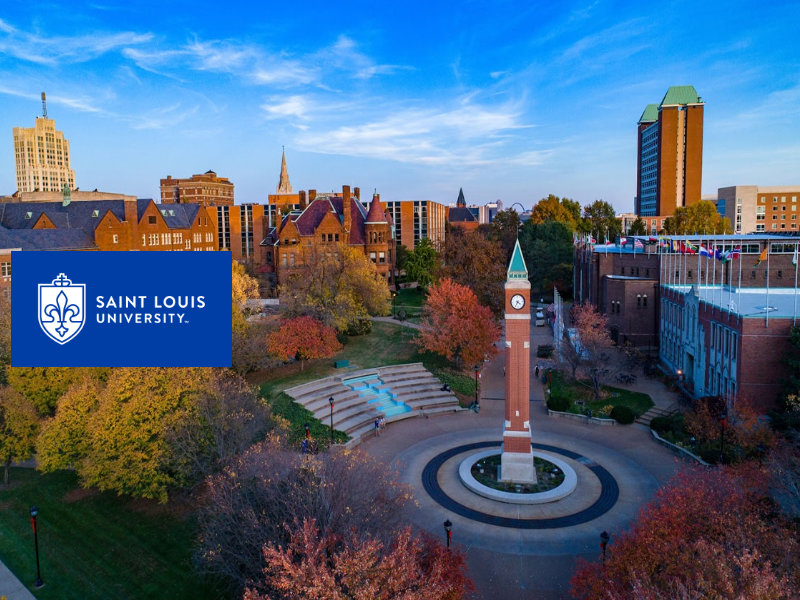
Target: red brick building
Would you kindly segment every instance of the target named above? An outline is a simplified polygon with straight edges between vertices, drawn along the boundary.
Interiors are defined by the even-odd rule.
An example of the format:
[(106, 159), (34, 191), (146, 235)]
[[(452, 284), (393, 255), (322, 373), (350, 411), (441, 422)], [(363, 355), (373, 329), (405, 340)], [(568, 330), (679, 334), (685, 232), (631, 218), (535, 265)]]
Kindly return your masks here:
[(206, 206), (232, 206), (234, 202), (234, 185), (227, 178), (219, 177), (214, 171), (210, 170), (203, 174), (196, 174), (187, 179), (175, 179), (169, 174), (166, 179), (160, 179), (161, 199), (161, 204), (186, 203), (194, 203)]
[(451, 226), (460, 228), (466, 231), (473, 231), (477, 229), (480, 223), (473, 213), (467, 207), (463, 191), (461, 188), (457, 200), (456, 207), (450, 207), (448, 211), (448, 221)]
[(339, 244), (360, 248), (376, 266), (378, 273), (386, 279), (388, 285), (394, 285), (393, 275), (396, 252), (391, 219), (381, 206), (379, 194), (375, 194), (367, 210), (360, 201), (358, 187), (352, 194), (350, 186), (343, 186), (341, 194), (317, 194), (315, 190), (310, 190), (308, 194), (309, 204), (301, 211), (294, 211), (284, 216), (278, 226), (269, 232), (262, 243), (271, 255), (265, 262), (274, 266), (278, 284), (294, 274), (299, 274), (313, 256), (331, 251)]

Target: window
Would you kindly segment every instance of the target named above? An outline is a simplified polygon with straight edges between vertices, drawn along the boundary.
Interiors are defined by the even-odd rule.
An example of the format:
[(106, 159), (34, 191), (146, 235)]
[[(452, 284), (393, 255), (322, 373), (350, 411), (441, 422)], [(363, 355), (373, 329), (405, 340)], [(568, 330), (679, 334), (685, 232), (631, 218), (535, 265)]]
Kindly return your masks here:
[(621, 275), (624, 275), (625, 273), (625, 268), (623, 265), (621, 268)]
[(643, 303), (643, 307), (647, 307), (647, 296), (645, 293), (642, 297)]
[(334, 233), (334, 238), (337, 243), (339, 240), (339, 235), (337, 232), (335, 235)]
[(156, 233), (150, 233), (148, 237), (148, 242), (150, 246), (155, 246), (159, 245), (159, 235)]
[(286, 267), (287, 265), (287, 257), (285, 254), (281, 254), (281, 266)]
[(375, 263), (377, 258), (375, 252), (370, 252), (369, 256), (371, 261), (374, 263)]
[(188, 238), (185, 242), (184, 248), (187, 250), (191, 249), (191, 242)]
[(378, 257), (379, 255), (379, 263), (381, 264), (385, 264), (386, 261), (385, 256), (385, 252), (379, 252)]
[(162, 245), (170, 245), (170, 234), (168, 233), (162, 233), (161, 236), (161, 241)]
[(145, 247), (146, 245), (146, 234), (142, 234), (142, 244), (141, 242), (142, 247)]
[(156, 224), (157, 222), (156, 216), (148, 216), (148, 224)]
[(639, 294), (637, 294), (637, 307), (640, 307), (641, 305), (641, 295)]
[(775, 223), (773, 223), (771, 228), (773, 229), (777, 229), (777, 224)]
[(5, 263), (0, 263), (0, 276), (5, 277), (10, 277), (11, 273), (11, 263), (9, 262), (3, 262)]
[(112, 238), (112, 242), (115, 244), (119, 243), (118, 242), (118, 236), (117, 234), (113, 234)]

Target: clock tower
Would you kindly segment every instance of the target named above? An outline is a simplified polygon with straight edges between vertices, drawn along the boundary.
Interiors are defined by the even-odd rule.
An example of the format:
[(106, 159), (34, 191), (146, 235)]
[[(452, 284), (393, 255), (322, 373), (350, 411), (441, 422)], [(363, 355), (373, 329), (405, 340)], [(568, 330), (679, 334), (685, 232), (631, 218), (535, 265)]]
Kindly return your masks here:
[(531, 442), (531, 430), (529, 405), (530, 395), (530, 287), (527, 268), (517, 239), (508, 269), (505, 290), (505, 414), (503, 437), (503, 448), (501, 460), (501, 480), (522, 483), (535, 483), (536, 479)]

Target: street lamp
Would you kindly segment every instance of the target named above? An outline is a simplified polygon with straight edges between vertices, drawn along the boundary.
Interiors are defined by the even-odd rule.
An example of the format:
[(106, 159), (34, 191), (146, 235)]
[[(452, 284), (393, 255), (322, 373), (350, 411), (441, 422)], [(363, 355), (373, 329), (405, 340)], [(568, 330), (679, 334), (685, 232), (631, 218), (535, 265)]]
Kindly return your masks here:
[(610, 539), (610, 535), (607, 531), (603, 531), (600, 535), (600, 543), (602, 551), (602, 560), (603, 568), (605, 568), (606, 554), (606, 548), (608, 543)]
[(726, 422), (727, 414), (723, 411), (720, 415), (720, 442), (721, 446), (720, 453), (720, 464), (724, 464), (724, 437)]
[(392, 292), (392, 318), (395, 318), (395, 302), (397, 294), (396, 292)]
[(37, 571), (37, 578), (34, 587), (37, 589), (41, 588), (45, 585), (41, 578), (38, 543), (38, 535), (36, 523), (38, 513), (38, 509), (35, 505), (30, 507), (31, 522), (33, 530), (35, 542), (35, 548)]
[(478, 379), (479, 375), (480, 365), (475, 365), (474, 369), (475, 377), (475, 404), (476, 408), (479, 407), (479, 396)]
[(330, 408), (330, 435), (331, 447), (334, 443), (333, 424), (333, 416), (334, 402), (334, 398), (330, 396), (329, 400)]
[(445, 530), (446, 536), (446, 546), (449, 550), (451, 544), (452, 532), (452, 523), (448, 518), (443, 524)]

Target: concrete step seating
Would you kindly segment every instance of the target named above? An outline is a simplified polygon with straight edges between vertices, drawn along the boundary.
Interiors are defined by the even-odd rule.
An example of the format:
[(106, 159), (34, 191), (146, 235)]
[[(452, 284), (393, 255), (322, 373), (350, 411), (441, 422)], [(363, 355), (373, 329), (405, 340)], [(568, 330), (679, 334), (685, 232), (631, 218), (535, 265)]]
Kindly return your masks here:
[(677, 411), (675, 410), (665, 409), (654, 406), (644, 413), (638, 417), (635, 421), (637, 423), (649, 426), (652, 419), (657, 417), (664, 416), (669, 416)]
[[(441, 391), (442, 383), (422, 366), (422, 362), (355, 371), (296, 386), (285, 390), (294, 400), (312, 412), (316, 418), (327, 424), (330, 418), (329, 398), (334, 397), (333, 424), (335, 429), (346, 432), (352, 439), (349, 445), (357, 444), (364, 438), (374, 434), (374, 418), (384, 415), (368, 400), (375, 399), (376, 395), (362, 395), (369, 384), (380, 392), (384, 390), (390, 391), (394, 400), (407, 404), (412, 410), (386, 417), (387, 423), (411, 417), (461, 410), (453, 393)], [(357, 379), (363, 379), (346, 385), (343, 381), (351, 381)], [(382, 382), (376, 386), (378, 378)]]

